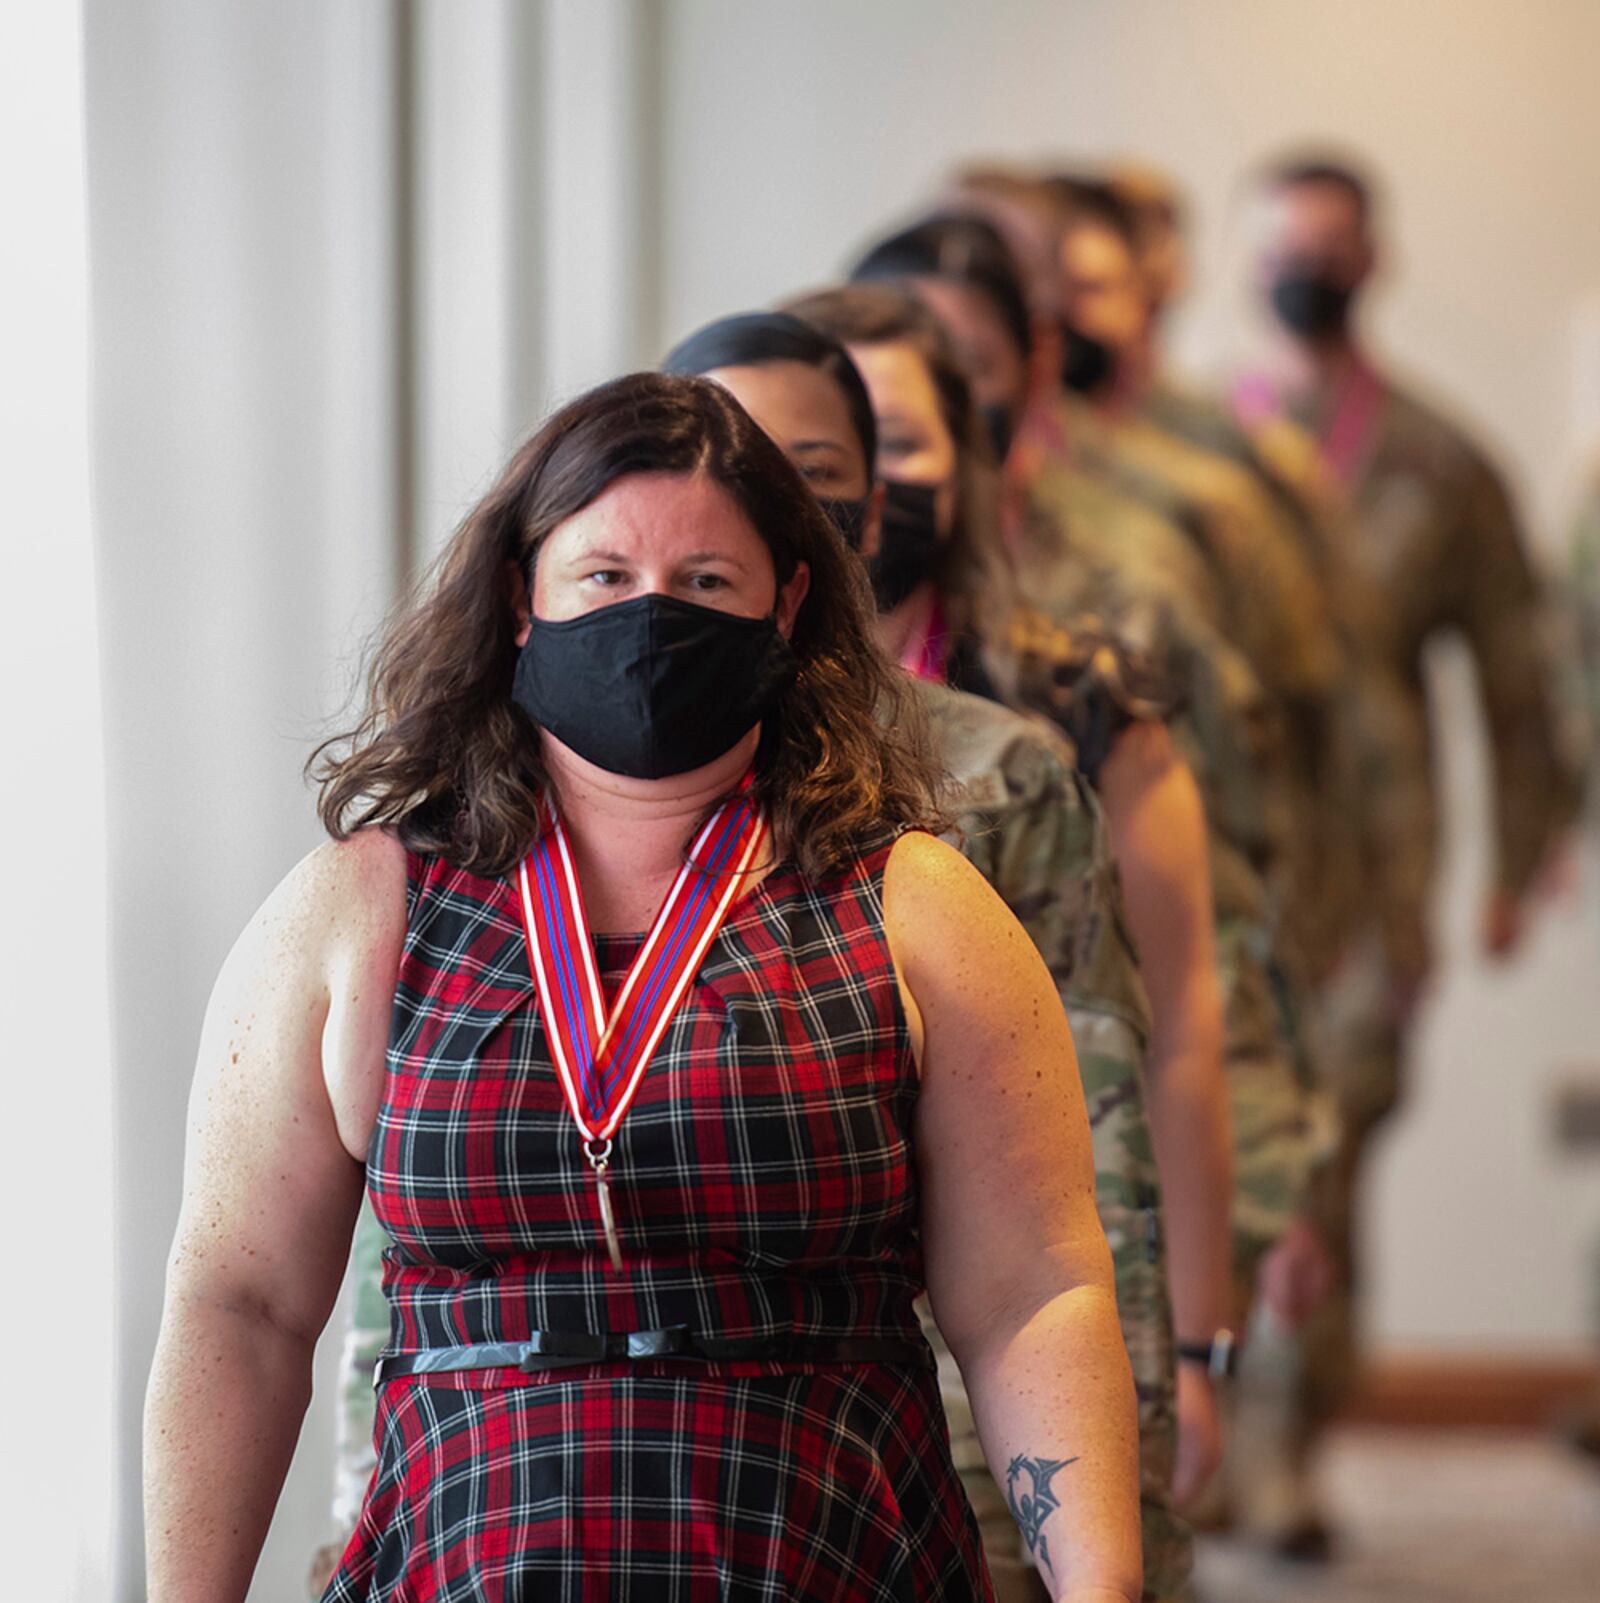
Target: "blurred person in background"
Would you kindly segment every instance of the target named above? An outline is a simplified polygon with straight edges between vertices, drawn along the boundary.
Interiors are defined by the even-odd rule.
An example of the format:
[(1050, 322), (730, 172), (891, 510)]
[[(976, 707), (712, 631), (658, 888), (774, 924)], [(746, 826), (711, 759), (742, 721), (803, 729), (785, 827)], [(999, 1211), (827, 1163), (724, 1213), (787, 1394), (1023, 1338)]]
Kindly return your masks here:
[[(1002, 591), (991, 456), (968, 387), (934, 321), (903, 293), (847, 287), (791, 303), (813, 338), (867, 375), (882, 512), (866, 535), (882, 646), (914, 675), (934, 724), (938, 754), (962, 789), (964, 848), (1029, 929), (1058, 980), (1073, 1028), (1095, 1144), (1098, 1203), (1116, 1261), (1119, 1311), (1140, 1397), (1145, 1598), (1182, 1598), (1191, 1561), (1187, 1531), (1172, 1509), (1173, 1488), (1203, 1479), (1216, 1455), (1215, 1430), (1193, 1429), (1174, 1466), (1174, 1355), (1165, 1216), (1183, 1220), (1172, 1242), (1187, 1313), (1226, 1320), (1226, 1267), (1215, 1248), (1228, 1216), (1227, 1138), (1217, 1041), (1219, 1008), (1210, 959), (1210, 902), (1199, 797), (1152, 701), (1131, 694), (1109, 641), (1077, 688), (1084, 717), (1070, 746), (1042, 724), (950, 687), (960, 681), (992, 691), (976, 621), (998, 603), (970, 590), (974, 573)], [(789, 421), (778, 438), (800, 441), (805, 421), (794, 415), (793, 366), (744, 362), (712, 370), (759, 418)], [(958, 1457), (979, 1515), (996, 1503), (970, 1433), (970, 1412), (948, 1365), (946, 1396)], [(720, 361), (755, 350), (737, 324), (704, 330), (667, 358), (669, 366)], [(996, 1580), (1017, 1574), (1016, 1533), (984, 1524)], [(932, 608), (967, 636), (965, 648), (942, 656), (918, 625)]]
[[(1269, 493), (1315, 574), (1345, 661), (1329, 721), (1307, 790), (1295, 889), (1286, 909), (1289, 947), (1303, 982), (1296, 999), (1303, 1046), (1319, 1085), (1333, 1084), (1330, 1061), (1348, 1048), (1349, 1018), (1364, 1008), (1372, 962), (1362, 949), (1379, 948), (1398, 992), (1414, 998), (1426, 968), (1427, 943), (1422, 923), (1430, 811), (1427, 767), (1411, 733), (1408, 702), (1390, 647), (1390, 600), (1370, 570), (1354, 558), (1353, 511), (1313, 436), (1280, 413), (1256, 416), (1247, 428), (1225, 398), (1174, 380), (1159, 343), (1169, 307), (1186, 280), (1181, 198), (1170, 181), (1147, 165), (1113, 167), (1107, 181), (1132, 216), (1139, 273), (1148, 307), (1141, 343), (1128, 362), (1129, 400), (1154, 425), (1239, 464)], [(1232, 1399), (1233, 1450), (1211, 1514), (1216, 1523), (1236, 1523), (1290, 1552), (1316, 1556), (1325, 1546), (1324, 1533), (1304, 1516), (1299, 1475), (1285, 1459), (1280, 1398), (1300, 1356), (1284, 1325), (1264, 1308), (1259, 1340), (1246, 1351)], [(1329, 1274), (1318, 1203), (1296, 1226), (1270, 1273), (1320, 1282)], [(1310, 1177), (1311, 1194), (1338, 1190), (1345, 1146), (1335, 1145)]]
[[(1191, 1546), (1170, 1501), (1174, 1369), (1159, 1147), (1150, 1132), (1161, 1116), (1216, 1135), (1214, 1151), (1225, 1160), (1220, 1082), (1214, 1074), (1208, 1107), (1203, 1074), (1172, 1072), (1152, 1080), (1177, 1107), (1146, 1106), (1145, 1065), (1152, 1020), (1134, 944), (1146, 949), (1154, 994), (1207, 1011), (1209, 888), (1201, 849), (1198, 799), (1153, 707), (1135, 719), (1100, 686), (1121, 812), (1116, 835), (1149, 861), (1124, 898), (1103, 817), (1070, 745), (1045, 725), (948, 684), (949, 668), (911, 621), (929, 616), (913, 596), (933, 597), (945, 619), (963, 616), (957, 584), (982, 564), (951, 559), (952, 551), (981, 544), (994, 512), (989, 458), (958, 374), (907, 305), (875, 307), (875, 351), (856, 350), (876, 379), (865, 386), (849, 350), (818, 326), (786, 313), (749, 314), (709, 324), (672, 350), (664, 369), (714, 377), (785, 447), (848, 540), (863, 553), (879, 613), (879, 642), (906, 668), (934, 729), (936, 759), (947, 775), (956, 842), (1030, 932), (1068, 1010), (1095, 1148), (1095, 1196), (1116, 1267), (1117, 1305), (1140, 1402), (1140, 1474), (1146, 1597), (1153, 1603), (1184, 1596)], [(1013, 1509), (985, 1468), (959, 1372), (941, 1350), (941, 1382), (956, 1462), (976, 1513), (999, 1599), (1036, 1597), (1040, 1587)], [(836, 325), (841, 297), (824, 292), (797, 305)], [(1226, 1169), (1213, 1214), (1225, 1218)], [(1154, 906), (1153, 929), (1140, 928), (1146, 902)], [(967, 681), (975, 679), (976, 653), (967, 651)], [(894, 465), (877, 475), (884, 454)]]
[[(1236, 610), (1226, 599), (1229, 580), (1194, 535), (1191, 509), (1149, 473), (1106, 459), (1102, 432), (1064, 392), (1060, 367), (1042, 372), (1035, 353), (1008, 368), (990, 355), (1016, 321), (1001, 315), (991, 285), (1017, 266), (990, 230), (992, 261), (975, 239), (931, 253), (915, 227), (885, 241), (864, 259), (858, 271), (900, 270), (950, 325), (973, 364), (985, 405), (1006, 403), (1015, 422), (1008, 467), (1013, 549), (1029, 600), (1050, 597), (1059, 608), (1118, 609), (1134, 597), (1161, 598), (1167, 651), (1185, 667), (1185, 747), (1204, 787), (1212, 844), (1212, 875), (1219, 916), (1217, 940), (1225, 996), (1236, 1175), (1235, 1241), (1240, 1308), (1250, 1306), (1258, 1268), (1293, 1224), (1310, 1163), (1327, 1141), (1317, 1102), (1303, 1082), (1292, 1024), (1283, 1004), (1277, 959), (1285, 830), (1282, 727), (1257, 671), (1234, 641)], [(1063, 201), (1061, 185), (969, 168), (963, 186), (981, 186), (992, 214), (1031, 193), (1028, 212), (1037, 230), (1053, 215), (1055, 260), (1075, 215)], [(1298, 1273), (1270, 1277), (1284, 1320), (1300, 1317), (1315, 1288), (1315, 1250)], [(1083, 588), (1099, 564), (1117, 572), (1119, 601)], [(977, 232), (970, 220), (946, 217), (934, 228), (935, 236)], [(1053, 350), (1068, 348), (1066, 325), (1058, 320)], [(1131, 332), (1138, 324), (1122, 305), (1115, 314)], [(1065, 305), (1065, 285), (1059, 272), (1054, 305)], [(1302, 590), (1305, 575), (1289, 561)]]
[[(1258, 1266), (1294, 1219), (1313, 1148), (1309, 1102), (1295, 1071), (1267, 960), (1267, 900), (1263, 867), (1271, 861), (1272, 847), (1260, 794), (1261, 693), (1247, 663), (1220, 638), (1222, 611), (1214, 580), (1190, 541), (1157, 512), (1080, 471), (1067, 450), (1042, 451), (1026, 436), (1041, 372), (1027, 344), (1031, 320), (1015, 264), (995, 228), (984, 220), (941, 213), (912, 225), (872, 246), (856, 265), (857, 277), (903, 282), (941, 318), (969, 373), (992, 432), (1011, 436), (1005, 509), (1011, 532), (1007, 546), (1019, 568), (1019, 590), (1032, 608), (1048, 614), (1022, 643), (1022, 669), (1011, 688), (1028, 704), (1059, 716), (1070, 705), (1075, 641), (1086, 618), (1094, 629), (1115, 626), (1179, 688), (1175, 730), (1203, 784), (1225, 1001), (1225, 1041), (1235, 1158), (1234, 1255), (1238, 1286), (1231, 1324), (1250, 1304)], [(1204, 1433), (1215, 1429), (1198, 1307), (1190, 1324), (1180, 1303), (1180, 1329), (1191, 1341), (1180, 1373), (1180, 1410), (1187, 1404), (1204, 1420)], [(1183, 1228), (1209, 1228), (1197, 1214)]]
[(1138, 348), (1129, 356), (1130, 402), (1155, 426), (1236, 463), (1267, 491), (1318, 580), (1345, 661), (1324, 746), (1310, 753), (1316, 776), (1306, 795), (1317, 816), (1297, 862), (1300, 879), (1289, 907), (1290, 943), (1298, 970), (1307, 978), (1307, 1041), (1315, 1055), (1317, 992), (1378, 911), (1396, 968), (1420, 961), (1423, 945), (1416, 921), (1417, 899), (1404, 884), (1426, 824), (1426, 773), (1405, 733), (1404, 695), (1386, 645), (1388, 602), (1380, 587), (1351, 555), (1350, 509), (1313, 436), (1282, 416), (1265, 416), (1246, 429), (1224, 396), (1175, 378), (1160, 343), (1170, 306), (1187, 282), (1182, 196), (1167, 177), (1145, 163), (1124, 163), (1112, 168), (1106, 181), (1132, 217), (1140, 282), (1148, 309)]
[(1554, 731), (1540, 600), (1505, 483), (1482, 451), (1463, 431), (1385, 375), (1362, 340), (1356, 311), (1378, 263), (1372, 188), (1355, 168), (1332, 159), (1298, 158), (1273, 165), (1263, 180), (1257, 283), (1275, 324), (1269, 358), (1235, 385), (1233, 403), (1248, 427), (1282, 414), (1313, 434), (1350, 500), (1349, 555), (1388, 602), (1381, 640), (1403, 699), (1402, 733), (1426, 782), (1408, 861), (1395, 863), (1390, 914), (1348, 960), (1324, 1014), (1324, 1068), (1340, 1111), (1341, 1146), (1316, 1199), (1318, 1221), (1336, 1262), (1336, 1293), (1277, 1371), (1282, 1378), (1278, 1407), (1263, 1414), (1255, 1457), (1279, 1479), (1270, 1498), (1286, 1551), (1321, 1557), (1329, 1540), (1309, 1476), (1315, 1440), (1354, 1386), (1356, 1355), (1355, 1209), (1368, 1141), (1399, 1100), (1405, 1036), (1427, 974), (1426, 899), (1435, 877), (1433, 734), (1424, 671), (1425, 649), (1441, 635), (1459, 636), (1472, 654), (1489, 743), (1494, 827), (1493, 877), (1482, 915), (1483, 946), (1494, 958), (1510, 955), (1521, 937), (1539, 873), (1576, 808), (1576, 787)]
[(705, 1588), (832, 1600), (991, 1596), (975, 1525), (950, 1460), (932, 1360), (911, 1305), (929, 1288), (997, 1473), (1027, 1482), (1025, 1515), (1051, 1596), (1067, 1603), (1130, 1603), (1140, 1594), (1135, 1401), (1120, 1336), (1072, 1042), (1049, 976), (1022, 929), (962, 857), (922, 830), (942, 824), (916, 709), (871, 644), (871, 618), (851, 558), (788, 459), (718, 385), (636, 373), (563, 407), (515, 456), (383, 640), (358, 728), (323, 750), (321, 814), (335, 840), (302, 863), (261, 911), (223, 969), (202, 1036), (185, 1184), (145, 1422), (150, 1603), (236, 1603), (245, 1596), (309, 1396), (313, 1345), (338, 1290), (364, 1179), (392, 1245), (384, 1262), (392, 1335), (379, 1370), (378, 1467), (327, 1599), (400, 1599), (438, 1590), (674, 1599)]

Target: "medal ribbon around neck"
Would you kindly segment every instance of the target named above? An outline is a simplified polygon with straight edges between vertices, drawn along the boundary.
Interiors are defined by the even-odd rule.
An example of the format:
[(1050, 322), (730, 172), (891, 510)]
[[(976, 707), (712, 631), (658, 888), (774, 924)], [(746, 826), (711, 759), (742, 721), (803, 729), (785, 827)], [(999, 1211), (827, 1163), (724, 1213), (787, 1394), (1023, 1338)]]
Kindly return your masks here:
[(608, 1013), (571, 852), (558, 812), (551, 829), (538, 840), (519, 869), (520, 899), (530, 962), (555, 1066), (571, 1113), (600, 1184), (602, 1216), (613, 1266), (620, 1268), (620, 1253), (611, 1221), (606, 1176), (612, 1137), (627, 1113), (652, 1054), (740, 892), (769, 832), (765, 817), (745, 794), (747, 785), (715, 811), (697, 835)]

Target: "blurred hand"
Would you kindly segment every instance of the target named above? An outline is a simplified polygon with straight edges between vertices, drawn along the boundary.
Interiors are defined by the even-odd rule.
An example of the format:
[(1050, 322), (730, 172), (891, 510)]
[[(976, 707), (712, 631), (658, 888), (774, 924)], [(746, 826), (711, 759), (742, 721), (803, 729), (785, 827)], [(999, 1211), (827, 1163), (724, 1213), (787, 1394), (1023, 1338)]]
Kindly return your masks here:
[(321, 1598), (338, 1567), (347, 1545), (341, 1542), (328, 1544), (318, 1549), (313, 1556), (308, 1576), (308, 1596), (313, 1599)]
[(1533, 900), (1573, 910), (1580, 904), (1582, 892), (1582, 851), (1578, 830), (1569, 830), (1555, 841), (1547, 853), (1534, 883)]
[(1495, 960), (1506, 960), (1513, 954), (1521, 939), (1525, 926), (1522, 904), (1516, 894), (1503, 887), (1497, 886), (1491, 891), (1485, 906), (1482, 928), (1483, 947), (1486, 954)]
[(1332, 1287), (1334, 1268), (1330, 1254), (1318, 1228), (1304, 1214), (1295, 1218), (1282, 1238), (1262, 1257), (1257, 1276), (1257, 1292), (1276, 1317), (1290, 1330), (1300, 1328), (1326, 1299)]
[(1175, 1505), (1181, 1511), (1194, 1502), (1204, 1490), (1220, 1464), (1222, 1453), (1221, 1423), (1214, 1387), (1210, 1377), (1199, 1364), (1180, 1361), (1177, 1367), (1178, 1436), (1172, 1492)]
[(1428, 988), (1432, 975), (1431, 966), (1423, 965), (1394, 971), (1390, 976), (1389, 1003), (1394, 1021), (1403, 1029), (1409, 1024)]

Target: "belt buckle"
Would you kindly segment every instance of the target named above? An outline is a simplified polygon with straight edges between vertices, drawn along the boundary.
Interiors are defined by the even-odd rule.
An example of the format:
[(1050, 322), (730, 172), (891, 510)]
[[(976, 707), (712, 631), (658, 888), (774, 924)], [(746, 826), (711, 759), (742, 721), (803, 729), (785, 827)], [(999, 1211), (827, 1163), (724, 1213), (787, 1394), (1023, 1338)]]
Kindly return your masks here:
[(680, 1356), (690, 1351), (689, 1326), (679, 1324), (652, 1331), (630, 1332), (626, 1338), (626, 1357), (632, 1359)]

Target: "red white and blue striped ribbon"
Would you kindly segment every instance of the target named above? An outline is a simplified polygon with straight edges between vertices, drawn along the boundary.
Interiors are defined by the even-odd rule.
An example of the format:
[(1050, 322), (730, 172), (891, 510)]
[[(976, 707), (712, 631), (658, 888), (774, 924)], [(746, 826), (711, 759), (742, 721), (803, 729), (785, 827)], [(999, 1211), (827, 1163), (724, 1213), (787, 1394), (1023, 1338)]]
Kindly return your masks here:
[(701, 829), (611, 1007), (607, 1010), (570, 848), (559, 818), (535, 845), (519, 870), (522, 912), (531, 966), (558, 1076), (590, 1162), (597, 1162), (597, 1148), (609, 1156), (609, 1143), (630, 1106), (654, 1050), (682, 1000), (758, 856), (768, 831), (762, 812), (742, 792), (721, 805)]

